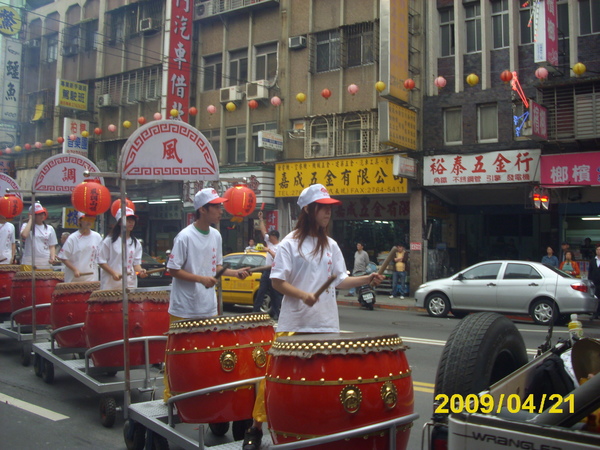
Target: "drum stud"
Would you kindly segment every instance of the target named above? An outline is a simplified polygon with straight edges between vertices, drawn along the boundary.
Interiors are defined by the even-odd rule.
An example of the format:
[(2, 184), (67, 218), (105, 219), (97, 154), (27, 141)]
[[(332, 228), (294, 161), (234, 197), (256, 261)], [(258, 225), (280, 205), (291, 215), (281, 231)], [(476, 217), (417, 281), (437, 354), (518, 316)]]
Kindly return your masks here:
[(323, 379), (322, 377), (319, 381), (322, 383), (326, 382), (325, 381), (324, 377)]
[(306, 378), (302, 377), (300, 380), (303, 382), (307, 381), (306, 380)]
[(291, 377), (287, 377), (286, 380), (289, 381), (291, 380)]
[(358, 382), (362, 382), (362, 377), (359, 377), (357, 378)]
[(343, 378), (339, 378), (338, 381), (339, 383), (343, 383)]

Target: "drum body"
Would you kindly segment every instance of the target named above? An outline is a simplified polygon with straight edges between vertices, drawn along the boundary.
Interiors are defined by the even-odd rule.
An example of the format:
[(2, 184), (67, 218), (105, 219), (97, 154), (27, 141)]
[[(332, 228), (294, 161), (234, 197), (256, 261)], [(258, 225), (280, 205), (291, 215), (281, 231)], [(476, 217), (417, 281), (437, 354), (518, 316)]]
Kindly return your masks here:
[[(278, 337), (270, 350), (271, 359), (267, 371), (265, 393), (265, 403), (269, 425), (274, 443), (279, 444), (346, 431), (412, 414), (414, 410), (414, 396), (410, 369), (404, 353), (405, 348), (397, 335), (378, 336), (366, 333), (349, 333), (345, 334), (310, 334)], [(389, 429), (378, 432), (355, 438), (313, 447), (317, 449), (389, 449)], [(406, 448), (412, 423), (397, 428), (396, 441), (398, 450)]]
[[(13, 312), (19, 309), (32, 306), (32, 279), (33, 275), (31, 271), (19, 271), (14, 274), (11, 292), (11, 308)], [(49, 271), (35, 271), (35, 293), (36, 297), (35, 301), (36, 305), (50, 303), (52, 299), (52, 294), (56, 285), (64, 281), (64, 274), (61, 272)], [(47, 325), (51, 323), (50, 318), (50, 307), (46, 308), (36, 308), (36, 325)], [(32, 325), (32, 311), (26, 311), (15, 316), (15, 322), (22, 325)]]
[[(171, 324), (167, 343), (166, 370), (171, 393), (175, 395), (204, 388), (265, 375), (268, 350), (274, 337), (273, 324), (268, 314), (251, 313), (234, 316), (222, 316), (204, 319), (176, 321)], [(255, 398), (254, 384), (235, 389), (194, 397), (176, 402), (178, 414), (184, 423), (211, 423), (251, 419)]]
[[(91, 347), (123, 339), (123, 303), (121, 290), (99, 290), (93, 292), (88, 299), (85, 320), (84, 331), (87, 347)], [(169, 330), (169, 318), (168, 311), (170, 291), (166, 290), (135, 292), (128, 293), (128, 302), (129, 338), (147, 336), (162, 336)], [(91, 353), (91, 357), (95, 367), (124, 367), (124, 361), (123, 344)], [(165, 341), (149, 341), (149, 364), (157, 364), (164, 361)], [(129, 365), (134, 366), (145, 364), (144, 349), (144, 342), (130, 343)]]
[[(15, 273), (20, 269), (20, 265), (0, 265), (0, 297), (10, 297), (11, 294), (12, 282)], [(0, 304), (0, 314), (4, 313), (8, 313), (12, 312), (11, 303), (10, 301), (2, 301)]]
[[(55, 330), (66, 326), (84, 322), (87, 308), (87, 301), (93, 291), (99, 290), (100, 282), (83, 282), (61, 283), (57, 284), (52, 295), (52, 302), (50, 310), (52, 328)], [(83, 332), (83, 328), (78, 328), (60, 332), (55, 335), (55, 339), (60, 347), (75, 348), (85, 348), (86, 344)]]

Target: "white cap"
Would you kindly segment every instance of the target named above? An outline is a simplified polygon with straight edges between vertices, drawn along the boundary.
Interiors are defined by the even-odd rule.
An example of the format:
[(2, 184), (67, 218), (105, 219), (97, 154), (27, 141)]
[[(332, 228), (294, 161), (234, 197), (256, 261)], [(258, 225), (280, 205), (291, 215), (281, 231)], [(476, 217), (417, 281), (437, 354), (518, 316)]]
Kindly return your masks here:
[(77, 218), (78, 220), (84, 217), (85, 217), (86, 214), (82, 212), (77, 212)]
[(46, 213), (46, 215), (48, 214), (46, 209), (38, 202), (36, 202), (34, 206), (30, 207), (29, 211), (32, 212), (34, 207), (35, 213), (35, 214)]
[(220, 204), (229, 200), (219, 196), (217, 192), (214, 188), (204, 188), (196, 193), (194, 199), (194, 209), (197, 210), (207, 204)]
[(297, 202), (300, 208), (308, 205), (311, 203), (315, 202), (323, 204), (340, 204), (342, 201), (335, 199), (331, 198), (326, 188), (321, 184), (314, 184), (304, 189), (300, 195)]
[[(138, 217), (131, 208), (127, 207), (126, 210), (126, 217), (128, 217), (132, 216), (137, 218)], [(120, 209), (119, 208), (115, 216), (115, 218), (118, 222), (121, 218), (122, 214), (122, 210)]]

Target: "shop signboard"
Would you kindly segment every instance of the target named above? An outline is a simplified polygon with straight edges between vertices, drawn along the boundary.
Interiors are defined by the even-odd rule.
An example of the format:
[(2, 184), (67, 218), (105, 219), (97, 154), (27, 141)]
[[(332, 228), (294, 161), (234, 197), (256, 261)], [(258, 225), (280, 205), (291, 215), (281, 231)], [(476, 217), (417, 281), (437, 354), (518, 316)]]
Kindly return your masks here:
[(89, 138), (82, 135), (85, 130), (89, 133), (89, 122), (87, 121), (65, 117), (63, 127), (63, 134), (65, 138), (62, 145), (63, 153), (74, 154), (87, 158), (89, 146)]
[(55, 104), (58, 106), (85, 111), (88, 109), (88, 85), (72, 81), (60, 79), (57, 79)]
[(534, 26), (536, 37), (534, 44), (534, 63), (545, 63), (551, 66), (559, 66), (558, 55), (558, 36), (557, 9), (556, 0), (539, 0), (534, 2)]
[[(38, 168), (33, 178), (32, 185), (32, 189), (35, 193), (62, 194), (70, 194), (75, 187), (87, 179), (83, 176), (84, 171), (99, 172), (97, 166), (87, 158), (78, 155), (61, 153), (53, 156), (45, 160)], [(104, 185), (104, 180), (100, 176), (100, 183)]]
[(587, 152), (583, 153), (576, 153), (549, 155), (543, 155), (541, 158), (541, 184), (545, 186), (596, 186), (600, 185), (600, 152)]
[(191, 79), (192, 49), (193, 15), (194, 3), (189, 1), (171, 0), (171, 13), (170, 28), (167, 32), (168, 40), (168, 57), (164, 65), (168, 87), (167, 88), (167, 113), (174, 109), (178, 111), (178, 117), (187, 120), (187, 112), (189, 108), (189, 102)]
[(453, 154), (429, 156), (424, 157), (423, 182), (425, 186), (440, 186), (486, 184), (517, 183), (539, 181), (539, 164), (541, 149), (525, 149), (523, 150), (507, 150), (487, 153), (463, 154)]

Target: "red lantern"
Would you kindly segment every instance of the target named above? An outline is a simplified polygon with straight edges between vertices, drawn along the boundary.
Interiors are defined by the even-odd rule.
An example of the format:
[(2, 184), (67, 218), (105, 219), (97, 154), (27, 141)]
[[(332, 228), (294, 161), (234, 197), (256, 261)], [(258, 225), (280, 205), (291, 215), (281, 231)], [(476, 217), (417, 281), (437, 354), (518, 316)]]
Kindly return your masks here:
[(332, 94), (330, 90), (326, 88), (322, 90), (321, 94), (325, 99), (329, 99), (330, 98)]
[[(116, 218), (117, 211), (121, 209), (121, 200), (117, 198), (112, 204), (110, 208), (112, 216)], [(132, 209), (135, 213), (135, 205), (130, 199), (126, 198), (126, 207)]]
[(103, 134), (102, 133), (102, 129), (98, 127), (94, 129), (94, 133), (97, 135)]
[(137, 119), (138, 123), (138, 124), (143, 125), (147, 122), (146, 121), (145, 117), (142, 116)]
[(196, 116), (198, 112), (198, 109), (195, 107), (190, 107), (189, 110), (189, 115), (194, 116)]
[(0, 198), (0, 214), (8, 219), (11, 219), (21, 214), (23, 207), (23, 203), (20, 198), (13, 194), (7, 194)]
[(404, 85), (405, 89), (410, 90), (414, 89), (415, 88), (415, 84), (414, 80), (413, 80), (409, 78), (404, 81)]
[(538, 79), (543, 80), (547, 79), (549, 73), (547, 69), (543, 67), (539, 67), (535, 72), (535, 75)]
[(248, 107), (253, 110), (257, 108), (258, 107), (258, 103), (255, 99), (248, 101)]
[(244, 185), (238, 185), (228, 189), (224, 194), (223, 197), (229, 200), (223, 204), (226, 211), (234, 216), (243, 217), (247, 216), (253, 212), (256, 206), (256, 196), (253, 190)]
[(505, 83), (507, 83), (511, 81), (513, 77), (512, 72), (508, 70), (504, 70), (501, 74), (500, 76), (501, 80)]
[(105, 213), (111, 206), (111, 196), (108, 188), (94, 181), (85, 181), (79, 185), (76, 186), (72, 193), (71, 198), (72, 203), (75, 209), (88, 215), (94, 216)]

